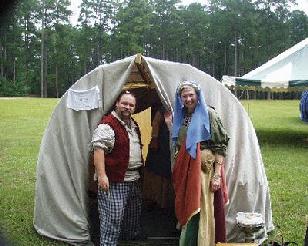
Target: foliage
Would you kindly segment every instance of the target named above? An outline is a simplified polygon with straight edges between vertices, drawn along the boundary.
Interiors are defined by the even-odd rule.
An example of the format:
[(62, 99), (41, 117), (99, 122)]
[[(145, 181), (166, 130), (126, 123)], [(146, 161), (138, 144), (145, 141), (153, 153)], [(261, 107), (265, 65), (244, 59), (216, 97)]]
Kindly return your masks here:
[[(113, 43), (115, 40), (115, 44), (119, 45), (118, 49), (114, 49), (118, 53), (112, 55), (122, 59), (123, 57), (133, 55), (137, 53), (142, 53), (147, 45), (146, 40), (149, 29), (150, 31), (150, 26), (151, 8), (147, 0), (135, 0), (129, 2), (128, 5), (120, 8), (116, 16), (118, 22), (116, 27), (114, 29), (114, 33), (112, 41)], [(115, 48), (114, 44), (110, 44)]]
[(0, 96), (23, 96), (28, 95), (30, 88), (24, 83), (20, 81), (13, 81), (5, 79), (0, 77)]
[(156, 58), (188, 63), (206, 72), (219, 80), (224, 75), (236, 75), (240, 76), (257, 67), (308, 36), (308, 18), (303, 11), (290, 11), (290, 6), (295, 0), (210, 0), (203, 4), (192, 3), (188, 6), (182, 6), (179, 0), (82, 0), (78, 24), (74, 27), (67, 21), (70, 13), (68, 0), (23, 0), (17, 2), (14, 13), (11, 7), (7, 15), (1, 15), (0, 38), (0, 76), (10, 80), (22, 80), (30, 89), (29, 93), (43, 96), (60, 97), (70, 85), (80, 77), (101, 64), (108, 63), (115, 60), (139, 53)]

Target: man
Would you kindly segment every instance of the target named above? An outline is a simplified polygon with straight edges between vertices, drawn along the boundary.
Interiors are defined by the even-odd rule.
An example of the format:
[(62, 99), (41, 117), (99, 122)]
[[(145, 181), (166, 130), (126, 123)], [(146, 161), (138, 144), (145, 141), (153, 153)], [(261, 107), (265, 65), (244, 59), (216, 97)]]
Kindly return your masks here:
[(141, 193), (139, 181), (140, 177), (139, 171), (143, 164), (141, 146), (140, 132), (137, 124), (131, 117), (135, 110), (136, 104), (136, 99), (134, 95), (128, 91), (121, 93), (116, 102), (115, 110), (103, 117), (93, 134), (92, 140), (92, 144), (94, 151), (94, 162), (98, 184), (98, 206), (100, 221), (100, 245), (117, 245), (119, 238), (127, 240), (134, 239), (138, 235), (140, 228), (141, 200)]

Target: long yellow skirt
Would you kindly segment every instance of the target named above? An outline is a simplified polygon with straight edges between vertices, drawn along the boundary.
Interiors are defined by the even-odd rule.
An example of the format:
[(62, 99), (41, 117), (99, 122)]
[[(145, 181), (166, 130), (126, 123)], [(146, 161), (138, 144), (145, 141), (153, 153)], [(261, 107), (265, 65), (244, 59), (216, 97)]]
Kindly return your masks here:
[[(212, 175), (213, 170), (209, 170), (211, 171), (207, 173), (201, 172), (201, 206), (199, 216), (200, 218), (198, 224), (198, 228), (196, 229), (190, 228), (186, 228), (190, 226), (195, 227), (188, 222), (187, 225), (183, 226), (181, 233), (180, 242), (179, 246), (192, 246), (192, 244), (200, 246), (215, 246), (215, 229), (214, 206), (214, 193), (210, 189), (210, 182)], [(196, 230), (193, 232), (198, 239), (197, 244), (191, 243), (191, 240), (187, 240), (188, 234), (190, 234), (189, 237), (191, 237), (192, 230)], [(197, 240), (192, 240), (193, 242)]]

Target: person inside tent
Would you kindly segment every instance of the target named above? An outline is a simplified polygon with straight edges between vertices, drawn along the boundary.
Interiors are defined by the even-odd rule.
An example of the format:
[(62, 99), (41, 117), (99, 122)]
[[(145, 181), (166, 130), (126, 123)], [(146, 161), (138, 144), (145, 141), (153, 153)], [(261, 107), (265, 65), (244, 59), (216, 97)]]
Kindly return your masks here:
[(142, 199), (140, 179), (140, 170), (143, 165), (141, 137), (139, 128), (136, 122), (131, 117), (134, 112), (136, 105), (136, 98), (130, 91), (125, 91), (121, 93), (116, 102), (114, 111), (107, 115), (103, 116), (97, 128), (94, 130), (91, 142), (94, 150), (94, 162), (98, 183), (98, 193), (97, 197), (100, 222), (100, 246), (112, 245), (116, 246), (119, 239), (128, 240), (135, 240), (140, 232), (141, 198)]
[(152, 122), (151, 140), (148, 148), (148, 152), (147, 157), (145, 162), (144, 183), (144, 197), (154, 203), (153, 205), (162, 208), (167, 208), (172, 207), (173, 201), (173, 191), (171, 181), (171, 171), (170, 154), (169, 131), (165, 122), (164, 114), (167, 112), (160, 102), (152, 107), (154, 116)]
[[(177, 219), (181, 227), (180, 245), (203, 245), (214, 246), (216, 242), (226, 242), (226, 236), (224, 206), (227, 201), (227, 190), (225, 185), (224, 166), (224, 159), (229, 138), (217, 114), (213, 108), (207, 106), (200, 85), (191, 81), (184, 81), (178, 85), (176, 93), (174, 116), (172, 124), (172, 140), (175, 147), (175, 162), (173, 168), (172, 179), (175, 192), (175, 210)], [(170, 116), (167, 120), (169, 125), (171, 124)]]

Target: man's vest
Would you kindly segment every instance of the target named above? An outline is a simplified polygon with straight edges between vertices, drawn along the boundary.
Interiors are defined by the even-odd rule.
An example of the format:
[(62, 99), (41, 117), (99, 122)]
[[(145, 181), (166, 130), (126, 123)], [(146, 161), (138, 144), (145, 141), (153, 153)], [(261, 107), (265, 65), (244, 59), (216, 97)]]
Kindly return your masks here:
[[(108, 124), (113, 130), (115, 134), (115, 141), (113, 149), (109, 154), (105, 154), (105, 170), (107, 175), (110, 182), (123, 182), (124, 180), (125, 173), (128, 167), (130, 148), (129, 143), (129, 139), (128, 134), (125, 128), (118, 119), (111, 114), (103, 117), (99, 124)], [(141, 136), (139, 128), (136, 122), (134, 121), (135, 125), (137, 126), (136, 130), (139, 138), (140, 146), (141, 148)], [(141, 159), (142, 161), (142, 156)]]

